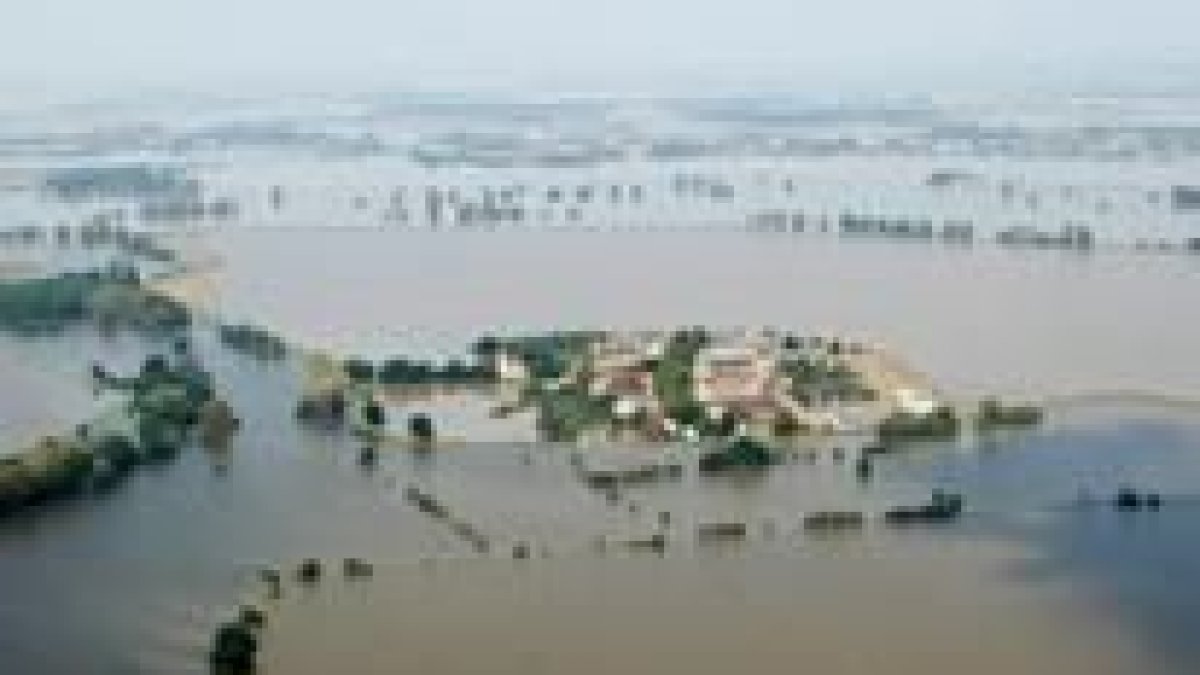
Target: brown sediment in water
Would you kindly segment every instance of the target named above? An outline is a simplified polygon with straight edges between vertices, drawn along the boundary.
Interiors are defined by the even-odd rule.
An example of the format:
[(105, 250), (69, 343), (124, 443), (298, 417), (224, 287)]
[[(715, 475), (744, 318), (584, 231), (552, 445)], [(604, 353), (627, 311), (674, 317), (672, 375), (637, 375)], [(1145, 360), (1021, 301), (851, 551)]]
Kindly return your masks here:
[(162, 243), (172, 250), (178, 258), (180, 268), (174, 274), (151, 281), (148, 285), (150, 290), (167, 296), (195, 310), (204, 311), (214, 310), (221, 291), (221, 281), (218, 277), (225, 267), (225, 261), (222, 255), (205, 244), (203, 239), (179, 237), (165, 237)]
[(905, 389), (932, 393), (936, 389), (932, 380), (927, 374), (918, 371), (897, 353), (883, 345), (870, 345), (860, 352), (846, 354), (841, 357), (854, 370), (862, 375), (866, 384), (877, 391), (888, 392)]
[(1062, 583), (1029, 585), (1003, 577), (1003, 564), (1021, 553), (1004, 544), (965, 542), (953, 545), (876, 547), (871, 543), (810, 555), (731, 557), (638, 557), (600, 560), (574, 558), (523, 562), (489, 559), (440, 561), (425, 566), (397, 565), (378, 571), (374, 580), (360, 585), (330, 584), (314, 592), (285, 597), (274, 616), (263, 654), (264, 673), (339, 673), (609, 673), (613, 672), (718, 673), (820, 672), (845, 674), (970, 672), (985, 675), (1113, 675), (1154, 671), (1154, 659), (1141, 651), (1121, 625), (1095, 611), (1076, 587)]
[(43, 267), (37, 263), (32, 261), (16, 260), (6, 260), (0, 259), (0, 281), (23, 279), (41, 272)]
[(78, 379), (56, 373), (48, 374), (23, 359), (18, 350), (9, 351), (7, 345), (0, 344), (0, 384), (4, 385), (0, 393), (0, 457), (12, 454), (44, 437), (60, 432), (94, 411), (96, 406), (82, 377)]
[[(1197, 324), (1182, 322), (1161, 307), (1185, 307), (1197, 274), (1192, 259), (1149, 260), (1112, 257), (1027, 256), (1000, 250), (965, 252), (865, 244), (853, 246), (731, 233), (688, 236), (678, 233), (544, 233), (508, 231), (491, 235), (405, 231), (268, 231), (249, 228), (216, 232), (205, 242), (227, 258), (221, 281), (228, 305), (257, 311), (269, 324), (285, 325), (308, 342), (334, 345), (361, 354), (400, 350), (403, 342), (422, 348), (452, 333), (457, 344), (487, 329), (585, 325), (637, 328), (658, 325), (774, 325), (836, 335), (881, 336), (940, 384), (955, 392), (1020, 396), (1121, 388), (1147, 388), (1195, 395), (1198, 367), (1186, 357), (1197, 340)], [(387, 288), (387, 302), (379, 302), (361, 290)], [(436, 270), (436, 293), (430, 293), (430, 274)]]
[(188, 271), (169, 277), (152, 281), (147, 285), (150, 291), (169, 297), (193, 309), (202, 311), (214, 309), (219, 293), (219, 285), (215, 280), (213, 271)]

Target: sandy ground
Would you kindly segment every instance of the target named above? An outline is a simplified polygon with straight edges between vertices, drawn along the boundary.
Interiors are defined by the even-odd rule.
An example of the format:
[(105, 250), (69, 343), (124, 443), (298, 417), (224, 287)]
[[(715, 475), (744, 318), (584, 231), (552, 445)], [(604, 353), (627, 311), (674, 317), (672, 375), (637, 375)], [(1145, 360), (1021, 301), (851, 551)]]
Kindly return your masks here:
[(200, 311), (211, 311), (215, 309), (220, 295), (220, 285), (218, 277), (224, 267), (224, 260), (221, 255), (205, 245), (202, 241), (182, 236), (166, 238), (163, 243), (177, 253), (181, 263), (182, 271), (170, 277), (155, 280), (150, 283), (150, 288)]
[(219, 288), (212, 271), (188, 271), (180, 275), (153, 281), (149, 286), (154, 291), (170, 297), (188, 306), (201, 311), (208, 311), (215, 308), (219, 294)]
[(882, 346), (874, 346), (861, 354), (851, 354), (843, 357), (851, 368), (862, 374), (869, 386), (882, 392), (894, 392), (901, 389), (933, 393), (936, 389), (930, 377), (917, 371), (897, 354)]

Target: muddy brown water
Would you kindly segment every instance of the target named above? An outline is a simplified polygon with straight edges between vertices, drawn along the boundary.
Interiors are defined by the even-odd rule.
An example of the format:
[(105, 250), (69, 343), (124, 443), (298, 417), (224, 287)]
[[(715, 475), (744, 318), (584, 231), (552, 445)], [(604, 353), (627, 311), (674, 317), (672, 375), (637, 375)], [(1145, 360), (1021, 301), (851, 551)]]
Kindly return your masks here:
[[(205, 329), (200, 348), (246, 423), (227, 456), (188, 450), (173, 464), (141, 471), (118, 490), (0, 524), (0, 663), (2, 672), (201, 672), (210, 631), (243, 600), (262, 600), (253, 572), (261, 565), (358, 555), (377, 564), (374, 578), (352, 582), (333, 578), (306, 592), (290, 584), (270, 610), (263, 672), (771, 672), (1192, 673), (1200, 662), (1194, 640), (1200, 601), (1190, 577), (1200, 560), (1195, 500), (1200, 482), (1200, 420), (1189, 410), (1111, 404), (1058, 416), (1045, 429), (980, 445), (922, 447), (881, 461), (870, 485), (856, 482), (851, 464), (833, 460), (833, 441), (814, 443), (816, 462), (797, 460), (758, 478), (705, 479), (695, 476), (627, 489), (615, 505), (576, 480), (566, 448), (530, 445), (501, 433), (429, 456), (389, 450), (374, 470), (360, 468), (352, 441), (296, 428), (289, 414), (301, 377), (292, 364), (263, 364), (222, 351)], [(1121, 388), (1195, 394), (1200, 378), (1192, 350), (1200, 329), (1185, 308), (1196, 287), (1197, 261), (1177, 258), (1091, 257), (861, 245), (821, 248), (785, 237), (720, 233), (463, 233), (311, 232), (235, 232), (191, 245), (223, 253), (215, 306), (232, 316), (254, 317), (308, 343), (370, 355), (454, 352), (482, 329), (536, 330), (554, 326), (777, 325), (815, 332), (848, 333), (885, 341), (951, 390), (1036, 393)], [(935, 485), (963, 492), (971, 513), (954, 528), (895, 532), (873, 520), (857, 535), (816, 537), (796, 530), (803, 512), (820, 509), (879, 509), (924, 498)], [(5, 358), (69, 384), (93, 358), (129, 358), (130, 351), (87, 335), (4, 342)], [(444, 524), (417, 512), (401, 494), (410, 483), (431, 489), (497, 544), (492, 554), (479, 557)], [(1072, 508), (1080, 490), (1100, 495), (1126, 481), (1167, 494), (1166, 508), (1154, 516)], [(618, 539), (653, 532), (663, 509), (673, 512), (664, 555), (594, 547), (599, 534)], [(698, 523), (736, 519), (752, 525), (745, 541), (699, 543), (690, 534)], [(467, 435), (483, 417), (452, 401), (443, 418)], [(532, 560), (511, 561), (507, 546), (531, 541)], [(6, 378), (3, 401), (21, 396)]]

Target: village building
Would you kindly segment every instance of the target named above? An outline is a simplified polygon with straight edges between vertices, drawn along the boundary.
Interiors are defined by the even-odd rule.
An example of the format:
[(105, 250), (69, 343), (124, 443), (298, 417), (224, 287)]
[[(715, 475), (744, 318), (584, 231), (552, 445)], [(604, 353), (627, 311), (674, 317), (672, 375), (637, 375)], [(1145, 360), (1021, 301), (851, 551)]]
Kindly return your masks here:
[(698, 402), (710, 409), (726, 410), (754, 417), (769, 417), (775, 413), (775, 365), (773, 356), (769, 350), (750, 346), (720, 346), (703, 349), (697, 356), (693, 374), (695, 397)]

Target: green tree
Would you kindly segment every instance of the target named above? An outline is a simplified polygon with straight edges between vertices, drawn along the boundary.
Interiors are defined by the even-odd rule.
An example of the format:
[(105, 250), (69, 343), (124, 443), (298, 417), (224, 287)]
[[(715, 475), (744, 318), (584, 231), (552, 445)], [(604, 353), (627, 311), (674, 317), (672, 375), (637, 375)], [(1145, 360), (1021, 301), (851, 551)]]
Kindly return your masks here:
[(352, 381), (358, 383), (369, 383), (374, 381), (375, 377), (375, 368), (373, 363), (364, 359), (358, 358), (352, 358), (347, 360), (343, 364), (343, 370), (346, 376)]
[(414, 438), (420, 440), (430, 440), (434, 437), (436, 432), (434, 423), (432, 419), (428, 414), (422, 413), (414, 413), (409, 418), (408, 426), (410, 435)]
[(383, 407), (373, 400), (369, 400), (364, 404), (363, 413), (363, 418), (365, 423), (372, 427), (383, 427), (386, 423), (386, 413)]
[(378, 375), (381, 382), (388, 384), (404, 384), (409, 383), (412, 376), (412, 365), (406, 358), (396, 357), (386, 361), (380, 369)]

